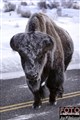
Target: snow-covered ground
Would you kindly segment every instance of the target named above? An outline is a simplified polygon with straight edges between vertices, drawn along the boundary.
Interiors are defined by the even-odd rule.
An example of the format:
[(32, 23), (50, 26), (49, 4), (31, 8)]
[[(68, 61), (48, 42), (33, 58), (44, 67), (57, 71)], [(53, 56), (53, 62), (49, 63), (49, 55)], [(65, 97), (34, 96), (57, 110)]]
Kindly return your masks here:
[[(0, 16), (1, 20), (0, 27), (0, 66), (1, 66), (0, 68), (1, 78), (5, 79), (5, 78), (18, 77), (22, 75), (24, 75), (21, 65), (20, 58), (18, 54), (18, 53), (12, 51), (9, 44), (11, 37), (17, 33), (23, 32), (25, 31), (25, 27), (27, 23), (28, 19), (27, 18), (23, 18), (15, 12), (5, 13), (1, 12), (1, 10), (0, 11)], [(79, 18), (80, 12), (79, 10), (71, 9), (63, 9), (62, 12), (63, 17), (62, 15), (62, 17), (58, 17), (56, 13), (56, 12), (55, 8), (54, 10), (47, 10), (46, 13), (60, 26), (66, 29), (70, 34), (74, 42), (74, 53), (72, 61), (68, 68), (69, 69), (80, 69), (80, 20)], [(39, 10), (35, 10), (35, 7), (31, 8), (30, 6), (30, 10), (32, 8), (32, 10), (34, 12)], [(0, 10), (1, 8), (2, 10), (2, 6), (0, 6)]]

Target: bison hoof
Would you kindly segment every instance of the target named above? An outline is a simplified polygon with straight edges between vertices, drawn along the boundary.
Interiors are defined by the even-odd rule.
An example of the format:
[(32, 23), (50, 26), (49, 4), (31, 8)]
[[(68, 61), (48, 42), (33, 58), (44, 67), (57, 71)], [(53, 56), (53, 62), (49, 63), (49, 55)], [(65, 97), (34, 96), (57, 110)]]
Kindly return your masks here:
[(34, 103), (32, 107), (32, 108), (37, 109), (37, 108), (41, 108), (42, 103), (41, 105), (41, 103), (38, 104)]
[(50, 105), (57, 105), (57, 101), (53, 102), (50, 102)]
[(52, 101), (48, 103), (50, 103), (50, 105), (57, 105), (57, 101), (53, 102)]
[(57, 105), (57, 101), (56, 102), (55, 100), (54, 105)]
[(51, 105), (57, 105), (57, 103), (56, 98), (54, 99), (49, 99), (50, 106)]

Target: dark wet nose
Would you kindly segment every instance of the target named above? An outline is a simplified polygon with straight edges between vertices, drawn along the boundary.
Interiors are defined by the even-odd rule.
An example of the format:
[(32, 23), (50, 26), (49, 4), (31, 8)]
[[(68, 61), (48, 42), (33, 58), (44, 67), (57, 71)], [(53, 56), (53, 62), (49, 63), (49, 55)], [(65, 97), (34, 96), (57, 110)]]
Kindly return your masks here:
[(36, 74), (32, 74), (32, 72), (29, 73), (25, 76), (30, 80), (36, 80), (38, 75), (36, 72)]

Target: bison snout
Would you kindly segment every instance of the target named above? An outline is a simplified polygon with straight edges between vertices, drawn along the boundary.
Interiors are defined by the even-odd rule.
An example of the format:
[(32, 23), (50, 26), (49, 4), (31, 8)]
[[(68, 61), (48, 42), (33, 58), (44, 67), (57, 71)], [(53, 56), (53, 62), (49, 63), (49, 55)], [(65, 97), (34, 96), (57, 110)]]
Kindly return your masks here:
[(32, 74), (32, 72), (29, 72), (26, 76), (28, 80), (37, 80), (38, 74), (36, 73), (37, 74)]

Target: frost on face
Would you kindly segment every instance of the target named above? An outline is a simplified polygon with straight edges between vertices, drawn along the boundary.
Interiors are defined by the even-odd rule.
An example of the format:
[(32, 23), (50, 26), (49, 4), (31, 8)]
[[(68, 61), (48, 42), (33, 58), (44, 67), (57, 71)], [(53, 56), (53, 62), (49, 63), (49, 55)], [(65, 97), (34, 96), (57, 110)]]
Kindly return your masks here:
[(44, 34), (40, 32), (36, 32), (32, 33), (31, 32), (29, 33), (20, 33), (12, 37), (14, 38), (11, 39), (11, 43), (10, 41), (12, 49), (18, 52), (21, 58), (21, 60), (22, 66), (26, 76), (28, 83), (29, 86), (32, 90), (33, 88), (33, 87), (37, 89), (39, 89), (41, 77), (41, 75), (45, 66), (47, 62), (47, 52), (53, 48), (53, 42), (51, 38), (46, 34)]

